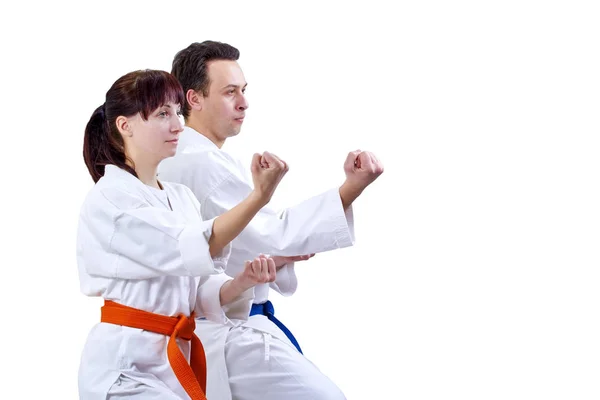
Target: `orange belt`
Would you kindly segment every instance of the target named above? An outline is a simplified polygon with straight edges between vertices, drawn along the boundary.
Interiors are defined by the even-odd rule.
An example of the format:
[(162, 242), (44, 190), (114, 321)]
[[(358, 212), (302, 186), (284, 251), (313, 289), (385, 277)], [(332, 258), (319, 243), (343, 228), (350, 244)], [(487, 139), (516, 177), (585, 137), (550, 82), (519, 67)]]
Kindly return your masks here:
[[(206, 400), (206, 359), (202, 343), (194, 333), (195, 326), (194, 313), (189, 318), (182, 314), (178, 317), (170, 317), (152, 313), (119, 304), (109, 300), (105, 300), (105, 304), (101, 309), (101, 322), (141, 329), (165, 335), (170, 337), (167, 348), (168, 359), (175, 374), (181, 384), (192, 400)], [(188, 363), (176, 342), (177, 337), (187, 340), (191, 340), (191, 352), (190, 363)]]

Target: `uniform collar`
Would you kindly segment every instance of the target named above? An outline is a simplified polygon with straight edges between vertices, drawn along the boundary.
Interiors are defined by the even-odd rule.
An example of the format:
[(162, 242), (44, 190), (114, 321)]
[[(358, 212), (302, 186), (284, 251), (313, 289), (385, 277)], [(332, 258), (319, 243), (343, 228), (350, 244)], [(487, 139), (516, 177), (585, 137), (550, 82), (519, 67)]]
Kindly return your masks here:
[(120, 179), (125, 180), (130, 182), (134, 182), (144, 185), (137, 177), (133, 175), (129, 172), (117, 166), (112, 164), (107, 164), (105, 168), (104, 176), (108, 178), (115, 179)]
[(177, 153), (187, 153), (205, 150), (210, 149), (219, 149), (218, 146), (205, 136), (192, 128), (187, 126), (185, 126), (183, 131), (180, 135), (177, 149)]

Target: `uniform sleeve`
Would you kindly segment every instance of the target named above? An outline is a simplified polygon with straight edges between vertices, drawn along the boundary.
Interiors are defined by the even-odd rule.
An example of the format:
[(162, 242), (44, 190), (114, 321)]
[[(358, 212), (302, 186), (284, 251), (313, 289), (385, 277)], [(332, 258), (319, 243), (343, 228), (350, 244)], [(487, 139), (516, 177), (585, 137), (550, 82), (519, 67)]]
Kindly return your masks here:
[(196, 310), (197, 316), (206, 318), (217, 323), (229, 325), (235, 325), (241, 321), (246, 321), (249, 317), (252, 304), (254, 297), (254, 288), (248, 289), (233, 302), (224, 306), (220, 304), (220, 290), (223, 284), (232, 279), (227, 275), (223, 273), (214, 275), (202, 277), (200, 281), (196, 306)]
[[(352, 208), (344, 212), (338, 189), (333, 189), (280, 212), (276, 211), (267, 206), (260, 210), (238, 237), (232, 242), (235, 247), (251, 254), (263, 253), (272, 255), (291, 256), (322, 252), (350, 246), (354, 243), (354, 230)], [(252, 190), (251, 180), (246, 171), (233, 157), (222, 151), (205, 151), (207, 152), (180, 155), (176, 165), (165, 164), (162, 171), (164, 178), (178, 181), (189, 187), (200, 202), (202, 216), (206, 219), (214, 218), (233, 208), (247, 197)], [(293, 263), (282, 267), (278, 272), (276, 281), (270, 284), (272, 288), (284, 295), (292, 294), (298, 287)]]
[(298, 284), (293, 262), (287, 264), (280, 268), (277, 272), (276, 280), (268, 285), (274, 290), (284, 296), (289, 296), (295, 293), (297, 289)]
[[(332, 189), (327, 192), (309, 199), (293, 207), (277, 212), (268, 206), (262, 208), (237, 238), (233, 242), (235, 247), (253, 254), (263, 253), (271, 255), (292, 256), (323, 252), (354, 245), (354, 228), (352, 207), (344, 212), (338, 189)], [(203, 185), (203, 188), (211, 187), (210, 191), (204, 190), (200, 198), (202, 215), (206, 218), (212, 218), (221, 214), (232, 208), (248, 196), (252, 189), (247, 177), (232, 168), (233, 163), (213, 163), (211, 168), (215, 177), (209, 181), (213, 186)], [(271, 288), (286, 296), (294, 293), (298, 285), (293, 262), (283, 267), (278, 271), (276, 281), (270, 284)], [(206, 175), (206, 169), (202, 172), (196, 169), (198, 175)]]
[[(273, 255), (290, 256), (318, 253), (351, 246), (354, 242), (354, 228), (352, 207), (344, 212), (338, 189), (333, 189), (304, 201), (279, 213), (266, 206), (261, 209), (248, 225), (236, 239), (235, 245), (245, 250)], [(204, 218), (213, 218), (232, 208), (246, 197), (252, 189), (248, 183), (238, 178), (235, 174), (231, 175), (219, 185), (201, 201), (201, 210)]]
[(151, 206), (142, 200), (122, 190), (111, 188), (110, 190), (98, 191), (83, 209), (80, 221), (79, 250), (85, 261), (85, 269), (89, 275), (121, 279), (149, 279), (161, 276), (201, 276), (223, 272), (231, 250), (230, 245), (226, 246), (220, 254), (213, 259), (210, 255), (208, 241), (212, 233), (213, 219), (205, 221), (198, 220), (191, 222), (179, 213)]

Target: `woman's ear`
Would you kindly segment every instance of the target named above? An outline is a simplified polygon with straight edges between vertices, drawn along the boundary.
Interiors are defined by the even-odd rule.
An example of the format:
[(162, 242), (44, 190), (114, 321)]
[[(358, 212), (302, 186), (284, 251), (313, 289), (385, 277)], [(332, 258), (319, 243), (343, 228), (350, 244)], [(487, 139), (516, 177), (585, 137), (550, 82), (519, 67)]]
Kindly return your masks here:
[(133, 134), (131, 124), (132, 120), (131, 122), (129, 118), (123, 116), (119, 116), (116, 120), (116, 126), (119, 131), (120, 134), (125, 137), (131, 137)]

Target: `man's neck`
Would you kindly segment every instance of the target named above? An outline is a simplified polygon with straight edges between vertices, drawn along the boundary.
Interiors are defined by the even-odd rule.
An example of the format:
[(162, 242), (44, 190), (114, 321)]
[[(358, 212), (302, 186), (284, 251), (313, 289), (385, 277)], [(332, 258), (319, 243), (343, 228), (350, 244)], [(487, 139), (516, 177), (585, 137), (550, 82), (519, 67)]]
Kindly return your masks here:
[(207, 138), (212, 142), (220, 149), (226, 141), (220, 139), (209, 129), (200, 121), (196, 119), (191, 118), (185, 121), (185, 125), (193, 129)]

